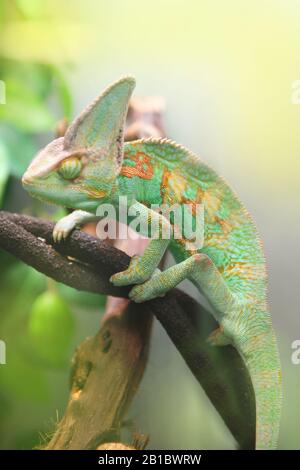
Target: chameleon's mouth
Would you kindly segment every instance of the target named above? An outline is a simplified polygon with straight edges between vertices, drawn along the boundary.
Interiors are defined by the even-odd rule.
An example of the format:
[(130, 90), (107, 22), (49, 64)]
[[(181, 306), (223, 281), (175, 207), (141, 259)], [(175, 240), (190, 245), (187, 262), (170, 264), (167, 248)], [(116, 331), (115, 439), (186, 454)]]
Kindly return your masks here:
[(32, 183), (33, 185), (33, 181), (27, 173), (27, 172), (23, 175), (22, 180), (22, 185), (25, 187), (27, 187), (31, 185)]

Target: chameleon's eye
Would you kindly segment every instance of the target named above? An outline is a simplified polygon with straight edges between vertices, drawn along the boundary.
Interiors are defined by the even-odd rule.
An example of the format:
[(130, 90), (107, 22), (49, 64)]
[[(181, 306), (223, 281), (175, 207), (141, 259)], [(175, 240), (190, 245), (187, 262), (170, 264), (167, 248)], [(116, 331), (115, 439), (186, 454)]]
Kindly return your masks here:
[(79, 176), (80, 173), (82, 168), (82, 164), (80, 159), (76, 157), (72, 157), (63, 161), (60, 166), (58, 170), (58, 173), (65, 179), (71, 180), (74, 179)]

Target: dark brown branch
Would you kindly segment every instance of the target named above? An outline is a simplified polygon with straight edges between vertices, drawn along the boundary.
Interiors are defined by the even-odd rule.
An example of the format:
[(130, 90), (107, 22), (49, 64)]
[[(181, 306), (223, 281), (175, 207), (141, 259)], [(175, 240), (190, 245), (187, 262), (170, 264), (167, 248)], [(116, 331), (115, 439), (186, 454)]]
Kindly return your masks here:
[[(176, 288), (163, 299), (156, 299), (144, 304), (143, 311), (147, 308), (156, 315), (196, 378), (199, 382), (237, 440), (241, 448), (253, 448), (255, 432), (255, 416), (254, 395), (249, 375), (238, 353), (230, 346), (220, 348), (210, 347), (205, 340), (209, 332), (216, 327), (215, 323), (210, 314), (194, 300)], [(129, 263), (129, 257), (115, 248), (80, 231), (74, 231), (67, 241), (54, 245), (52, 239), (53, 224), (34, 218), (0, 211), (0, 246), (36, 269), (60, 282), (82, 290), (126, 297), (129, 289), (114, 288), (108, 281), (110, 275), (126, 268)], [(79, 261), (70, 261), (66, 256), (74, 258)]]
[(122, 252), (103, 242), (81, 231), (74, 231), (66, 243), (65, 241), (55, 245), (52, 238), (53, 224), (43, 220), (17, 214), (0, 212), (0, 241), (1, 247), (44, 274), (79, 290), (123, 297), (127, 297), (128, 288), (116, 288), (109, 281), (109, 276), (114, 273), (114, 259), (121, 269), (125, 269), (129, 262), (129, 257)]

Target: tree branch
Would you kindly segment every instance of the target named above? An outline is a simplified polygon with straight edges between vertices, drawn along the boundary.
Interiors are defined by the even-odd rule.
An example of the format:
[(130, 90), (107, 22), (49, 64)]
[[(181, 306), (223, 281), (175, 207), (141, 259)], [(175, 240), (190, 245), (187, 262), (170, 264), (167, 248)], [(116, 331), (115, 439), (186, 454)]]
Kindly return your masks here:
[[(198, 381), (201, 385), (238, 442), (241, 448), (254, 448), (255, 430), (255, 400), (251, 380), (242, 360), (234, 348), (230, 346), (220, 348), (212, 347), (206, 342), (207, 335), (217, 326), (210, 314), (192, 298), (175, 288), (163, 298), (144, 303), (138, 314), (142, 315), (146, 309), (154, 314), (161, 323)], [(80, 290), (123, 297), (127, 297), (129, 289), (113, 287), (108, 280), (111, 274), (127, 269), (130, 259), (126, 254), (107, 244), (83, 232), (75, 230), (68, 239), (58, 244), (54, 244), (52, 237), (53, 224), (36, 218), (0, 211), (0, 246), (29, 265), (58, 281)]]
[(150, 311), (145, 311), (143, 316), (136, 304), (130, 303), (124, 311), (118, 316), (114, 315), (107, 319), (95, 336), (86, 339), (79, 347), (73, 360), (73, 370), (71, 380), (71, 390), (69, 402), (64, 416), (51, 440), (46, 446), (46, 450), (63, 449), (96, 449), (99, 445), (109, 442), (120, 441), (121, 424), (135, 394), (145, 368), (149, 349), (149, 333), (152, 323), (152, 316)]

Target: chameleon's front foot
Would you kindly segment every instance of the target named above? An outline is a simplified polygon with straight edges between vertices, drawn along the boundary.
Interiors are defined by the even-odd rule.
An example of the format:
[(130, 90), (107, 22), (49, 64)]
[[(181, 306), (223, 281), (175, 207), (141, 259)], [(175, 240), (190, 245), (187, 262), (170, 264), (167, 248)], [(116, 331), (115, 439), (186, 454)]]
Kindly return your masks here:
[(135, 255), (131, 259), (129, 266), (126, 270), (115, 274), (110, 277), (110, 281), (116, 286), (127, 286), (133, 284), (140, 284), (144, 282), (149, 279), (152, 273), (152, 268), (151, 270), (146, 266), (141, 262), (142, 258), (141, 256)]
[(56, 224), (53, 231), (53, 241), (57, 243), (64, 239), (65, 240), (76, 226), (76, 222), (73, 217), (69, 217), (73, 214), (70, 214), (70, 216), (67, 216), (59, 220)]
[(59, 242), (63, 239), (66, 239), (75, 228), (89, 222), (95, 221), (99, 218), (94, 214), (80, 210), (76, 210), (59, 220), (56, 224), (53, 231), (53, 239), (55, 242)]

